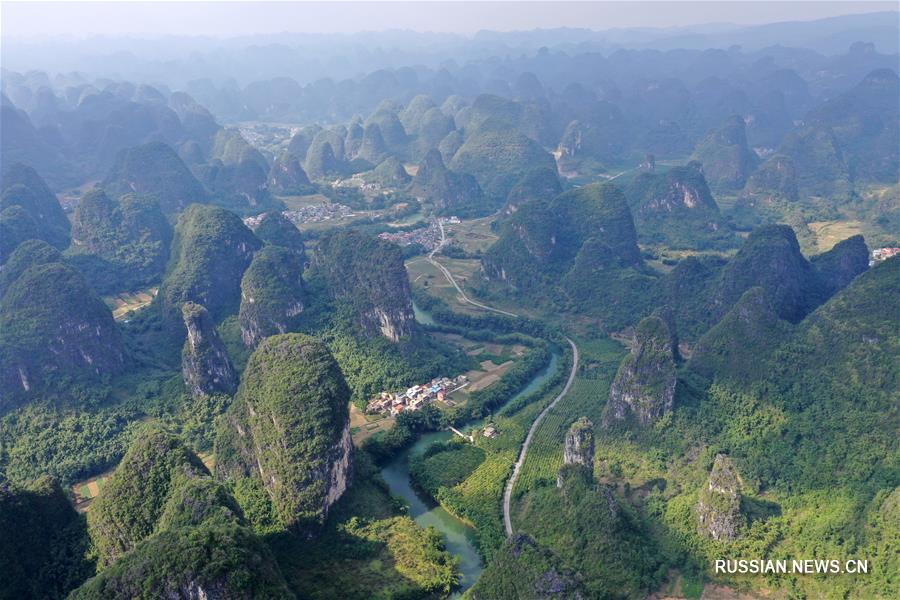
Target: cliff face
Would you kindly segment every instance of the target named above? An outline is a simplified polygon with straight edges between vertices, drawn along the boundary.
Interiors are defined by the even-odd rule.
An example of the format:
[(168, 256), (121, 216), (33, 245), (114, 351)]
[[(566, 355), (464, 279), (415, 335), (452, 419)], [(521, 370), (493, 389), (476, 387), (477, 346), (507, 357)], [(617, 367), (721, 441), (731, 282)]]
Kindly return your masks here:
[(731, 459), (720, 453), (716, 458), (706, 487), (701, 491), (697, 507), (698, 520), (700, 532), (715, 541), (731, 541), (740, 537), (744, 519), (740, 511), (741, 502), (740, 479)]
[(569, 466), (575, 466), (584, 467), (587, 474), (592, 476), (594, 463), (594, 438), (593, 423), (585, 417), (581, 417), (571, 425), (565, 437), (564, 454), (564, 466), (557, 478), (557, 487), (563, 488), (565, 477), (563, 470)]
[(604, 410), (603, 421), (605, 427), (633, 419), (641, 426), (648, 426), (673, 409), (676, 380), (675, 365), (672, 353), (671, 338), (668, 328), (661, 318), (653, 316), (642, 320), (636, 330), (636, 339), (630, 355), (622, 361), (610, 390), (609, 399)]
[(184, 382), (193, 396), (220, 394), (233, 395), (237, 387), (237, 376), (225, 348), (216, 331), (214, 323), (207, 310), (202, 306), (188, 301), (182, 307), (183, 322), (187, 330), (187, 337), (182, 352), (182, 373)]
[(334, 298), (351, 304), (356, 314), (358, 324), (368, 333), (379, 334), (393, 341), (414, 335), (416, 331), (411, 292), (400, 248), (394, 244), (353, 231), (347, 231), (328, 236), (320, 241), (315, 259), (317, 265), (327, 280), (329, 291)]
[(734, 244), (736, 238), (727, 226), (711, 193), (706, 179), (696, 164), (673, 168), (663, 174), (643, 173), (636, 177), (625, 191), (634, 214), (639, 237), (646, 243), (663, 243), (672, 247), (696, 248), (717, 247)]
[(348, 407), (350, 392), (336, 363), (323, 343), (304, 335), (288, 334), (266, 338), (251, 356), (239, 390), (216, 440), (217, 472), (222, 477), (258, 477), (270, 497), (275, 514), (282, 525), (311, 533), (323, 523), (329, 509), (341, 496), (349, 484), (352, 464), (352, 441), (350, 436)]
[(241, 303), (239, 315), (242, 339), (247, 346), (254, 347), (265, 337), (291, 331), (296, 324), (296, 317), (302, 313), (304, 306), (304, 295), (302, 276), (303, 267), (301, 255), (279, 246), (266, 246), (256, 254), (241, 281)]

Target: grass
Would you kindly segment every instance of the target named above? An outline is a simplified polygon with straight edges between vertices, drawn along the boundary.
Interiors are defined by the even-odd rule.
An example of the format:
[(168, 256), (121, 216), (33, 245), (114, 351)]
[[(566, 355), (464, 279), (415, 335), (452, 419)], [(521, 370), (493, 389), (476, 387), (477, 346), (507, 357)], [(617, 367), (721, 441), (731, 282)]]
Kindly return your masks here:
[(815, 235), (816, 250), (820, 253), (828, 251), (837, 243), (854, 235), (862, 234), (864, 226), (862, 222), (853, 220), (840, 220), (836, 221), (827, 221), (811, 222), (808, 225)]
[[(620, 344), (608, 338), (594, 340), (578, 340), (577, 344), (582, 355), (581, 367), (571, 390), (546, 416), (536, 431), (514, 490), (514, 499), (521, 499), (531, 490), (555, 481), (557, 472), (562, 465), (565, 433), (572, 422), (582, 416), (586, 416), (599, 426), (603, 408), (616, 370), (625, 352)], [(514, 516), (518, 511), (513, 507)]]
[(122, 321), (136, 312), (150, 305), (158, 292), (158, 285), (140, 290), (128, 292), (123, 292), (116, 295), (102, 298), (112, 312), (113, 316), (116, 321)]

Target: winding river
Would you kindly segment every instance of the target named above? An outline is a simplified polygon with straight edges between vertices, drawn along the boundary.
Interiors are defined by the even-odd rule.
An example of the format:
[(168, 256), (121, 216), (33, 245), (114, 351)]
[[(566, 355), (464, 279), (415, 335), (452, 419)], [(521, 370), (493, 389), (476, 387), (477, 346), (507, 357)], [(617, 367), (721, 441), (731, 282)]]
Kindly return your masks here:
[[(432, 526), (442, 534), (447, 551), (460, 559), (461, 584), (453, 596), (457, 598), (477, 581), (484, 567), (474, 544), (474, 529), (414, 489), (408, 466), (409, 457), (423, 453), (430, 444), (450, 439), (454, 434), (448, 431), (423, 434), (414, 445), (399, 454), (382, 469), (381, 473), (393, 495), (402, 498), (409, 508), (409, 515), (422, 527)], [(549, 363), (519, 392), (508, 400), (504, 405), (536, 390), (550, 378), (558, 368), (560, 355), (554, 350)], [(434, 323), (429, 314), (414, 306), (417, 321), (426, 324)], [(478, 426), (481, 422), (472, 422), (464, 430)]]

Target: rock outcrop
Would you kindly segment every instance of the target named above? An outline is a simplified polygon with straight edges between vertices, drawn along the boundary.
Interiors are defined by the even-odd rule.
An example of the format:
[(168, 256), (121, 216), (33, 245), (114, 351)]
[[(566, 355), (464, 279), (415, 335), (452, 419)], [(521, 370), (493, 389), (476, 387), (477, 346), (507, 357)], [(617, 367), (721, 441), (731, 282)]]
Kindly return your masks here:
[(241, 302), (239, 316), (242, 340), (248, 347), (254, 347), (265, 337), (294, 330), (298, 316), (302, 313), (304, 306), (304, 293), (302, 276), (303, 268), (302, 255), (280, 246), (266, 246), (256, 254), (241, 281)]
[[(565, 437), (564, 454), (564, 468), (573, 466), (582, 467), (592, 476), (594, 464), (594, 436), (593, 423), (585, 417), (581, 417), (571, 425)], [(557, 480), (557, 487), (563, 488), (564, 476), (561, 470)]]
[(243, 375), (240, 389), (225, 418), (216, 440), (217, 474), (223, 477), (253, 477), (260, 481), (271, 499), (274, 514), (281, 525), (312, 533), (323, 523), (329, 509), (348, 487), (351, 475), (352, 453), (348, 408), (350, 391), (336, 362), (324, 343), (299, 333), (267, 337), (254, 352)]
[(707, 485), (700, 493), (697, 509), (699, 528), (702, 534), (716, 541), (731, 541), (739, 538), (745, 521), (741, 511), (741, 485), (738, 473), (730, 458), (723, 454), (718, 454), (715, 459)]
[(642, 320), (636, 329), (634, 344), (630, 354), (622, 361), (610, 390), (609, 397), (603, 416), (603, 425), (607, 427), (623, 422), (633, 421), (640, 426), (649, 426), (673, 409), (676, 383), (675, 365), (671, 344), (671, 335), (663, 319), (652, 315)]
[(647, 172), (639, 174), (626, 189), (626, 195), (635, 218), (636, 227), (640, 238), (644, 243), (661, 244), (677, 248), (702, 248), (732, 246), (736, 244), (736, 238), (722, 217), (704, 176), (696, 164), (680, 167), (675, 167), (662, 174)]
[(394, 244), (354, 231), (345, 231), (328, 236), (320, 240), (315, 258), (316, 264), (326, 278), (331, 296), (337, 300), (348, 303), (353, 307), (358, 323), (364, 332), (371, 334), (379, 334), (395, 342), (414, 335), (417, 329), (412, 308), (412, 296), (400, 248)]
[(187, 331), (187, 338), (182, 350), (182, 374), (185, 385), (195, 397), (206, 395), (224, 394), (231, 395), (236, 391), (238, 378), (225, 348), (215, 329), (215, 325), (207, 310), (203, 306), (191, 302), (187, 302), (182, 305), (183, 322)]

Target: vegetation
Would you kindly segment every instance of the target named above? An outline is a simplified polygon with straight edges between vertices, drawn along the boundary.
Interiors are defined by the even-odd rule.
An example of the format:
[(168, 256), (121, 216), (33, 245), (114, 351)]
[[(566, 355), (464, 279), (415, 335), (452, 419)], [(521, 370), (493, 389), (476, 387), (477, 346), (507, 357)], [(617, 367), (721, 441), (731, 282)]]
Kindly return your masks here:
[(253, 254), (262, 244), (235, 214), (221, 208), (202, 205), (192, 205), (180, 215), (176, 228), (169, 267), (159, 292), (158, 297), (169, 321), (181, 322), (180, 305), (189, 300), (205, 306), (216, 320), (220, 320), (230, 313), (237, 312), (240, 301), (240, 280), (244, 271), (250, 264)]
[(102, 183), (103, 189), (113, 197), (118, 198), (124, 195), (134, 193), (155, 198), (164, 214), (170, 215), (184, 209), (192, 203), (203, 202), (206, 198), (206, 191), (171, 147), (161, 142), (153, 142), (141, 146), (124, 150), (119, 153), (111, 170)]
[(216, 472), (223, 476), (237, 478), (248, 476), (260, 478), (271, 500), (274, 514), (282, 528), (315, 529), (323, 522), (329, 507), (343, 492), (348, 484), (350, 468), (350, 448), (348, 407), (351, 393), (335, 360), (322, 342), (301, 334), (288, 334), (266, 338), (251, 356), (235, 399), (221, 423), (216, 445)]
[(299, 316), (303, 312), (304, 294), (302, 275), (303, 270), (302, 255), (281, 246), (266, 246), (256, 253), (252, 261), (241, 279), (241, 290), (240, 321), (243, 339), (246, 345), (255, 346), (264, 337), (296, 330)]
[(136, 289), (159, 280), (165, 270), (173, 235), (171, 226), (161, 211), (155, 199), (128, 194), (115, 201), (110, 199), (102, 190), (97, 189), (90, 192), (83, 197), (74, 215), (72, 235), (76, 245), (70, 256), (71, 262), (84, 272), (95, 288), (102, 293), (114, 293), (124, 290)]
[(63, 598), (93, 572), (91, 565), (85, 558), (87, 540), (83, 517), (77, 514), (57, 482), (49, 478), (41, 478), (25, 488), (4, 480), (0, 477), (0, 528), (5, 533), (0, 538), (0, 569), (5, 574), (0, 597), (11, 599), (28, 597)]

